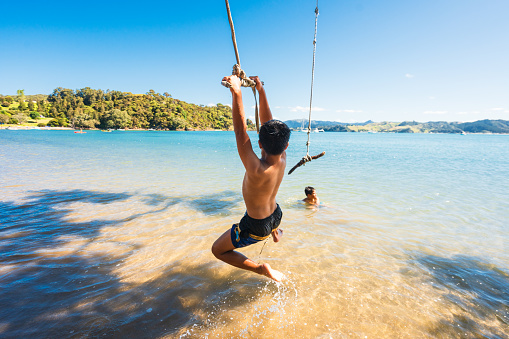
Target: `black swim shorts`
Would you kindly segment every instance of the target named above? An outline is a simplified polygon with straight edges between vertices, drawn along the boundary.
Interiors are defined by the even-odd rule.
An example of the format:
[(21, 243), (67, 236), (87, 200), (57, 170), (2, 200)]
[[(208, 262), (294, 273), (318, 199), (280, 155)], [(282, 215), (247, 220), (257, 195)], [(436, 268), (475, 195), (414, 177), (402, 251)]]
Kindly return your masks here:
[(244, 216), (238, 224), (234, 224), (231, 230), (231, 237), (232, 243), (236, 248), (243, 247), (253, 244), (259, 241), (267, 239), (273, 231), (278, 228), (282, 219), (282, 212), (278, 204), (276, 209), (269, 217), (262, 219), (255, 219), (250, 217), (246, 212)]

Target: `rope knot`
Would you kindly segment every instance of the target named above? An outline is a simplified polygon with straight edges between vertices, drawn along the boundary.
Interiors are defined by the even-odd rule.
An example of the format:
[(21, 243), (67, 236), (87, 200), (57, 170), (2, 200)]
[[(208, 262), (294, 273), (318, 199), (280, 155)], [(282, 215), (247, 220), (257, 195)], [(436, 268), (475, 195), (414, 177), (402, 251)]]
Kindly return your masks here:
[(244, 87), (255, 87), (256, 85), (256, 83), (248, 77), (247, 76), (244, 70), (242, 70), (239, 64), (236, 64), (233, 66), (232, 75), (235, 75), (239, 77), (241, 81), (241, 86)]

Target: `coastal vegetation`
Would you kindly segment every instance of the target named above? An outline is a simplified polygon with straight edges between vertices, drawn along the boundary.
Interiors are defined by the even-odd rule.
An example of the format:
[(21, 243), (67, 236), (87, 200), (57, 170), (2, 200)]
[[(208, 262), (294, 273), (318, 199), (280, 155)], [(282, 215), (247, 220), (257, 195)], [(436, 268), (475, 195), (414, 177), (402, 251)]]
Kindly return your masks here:
[(196, 105), (172, 98), (169, 93), (159, 94), (152, 90), (144, 94), (133, 94), (128, 92), (95, 90), (88, 87), (76, 90), (58, 87), (49, 95), (37, 95), (33, 96), (25, 95), (23, 90), (18, 90), (17, 96), (0, 96), (0, 124), (18, 124), (35, 123), (39, 126), (83, 128), (84, 129), (147, 129), (170, 130), (202, 130), (213, 129), (228, 130), (232, 128), (232, 116), (230, 107), (219, 103), (213, 106)]

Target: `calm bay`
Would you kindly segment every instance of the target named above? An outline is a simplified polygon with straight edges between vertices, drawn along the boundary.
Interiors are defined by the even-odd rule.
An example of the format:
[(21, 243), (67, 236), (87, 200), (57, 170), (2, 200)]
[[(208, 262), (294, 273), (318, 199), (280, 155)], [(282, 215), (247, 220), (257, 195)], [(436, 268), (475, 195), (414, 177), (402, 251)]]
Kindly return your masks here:
[[(0, 131), (0, 338), (62, 338), (105, 337), (168, 338), (460, 338), (509, 338), (509, 135), (317, 133), (311, 134), (311, 155), (326, 151), (326, 156), (301, 167), (284, 179), (277, 199), (284, 212), (282, 226), (285, 235), (280, 243), (267, 242), (251, 246), (241, 251), (257, 262), (267, 262), (288, 276), (285, 282), (277, 284), (254, 274), (235, 269), (215, 259), (209, 249), (216, 238), (244, 215), (241, 185), (244, 171), (236, 150), (234, 132), (90, 131), (80, 135), (70, 131)], [(288, 150), (288, 170), (306, 154), (306, 133), (293, 132)], [(307, 185), (315, 187), (323, 205), (311, 210), (301, 203)], [(250, 132), (255, 147), (257, 134)]]

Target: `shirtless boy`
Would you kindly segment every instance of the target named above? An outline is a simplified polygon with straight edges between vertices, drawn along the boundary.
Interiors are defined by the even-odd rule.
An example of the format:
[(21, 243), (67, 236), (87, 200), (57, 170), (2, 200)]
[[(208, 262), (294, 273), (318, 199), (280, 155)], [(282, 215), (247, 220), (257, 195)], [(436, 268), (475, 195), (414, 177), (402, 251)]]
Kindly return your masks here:
[(276, 281), (280, 281), (284, 278), (282, 273), (274, 269), (267, 263), (258, 264), (235, 250), (255, 243), (264, 240), (272, 235), (274, 242), (279, 242), (283, 231), (278, 228), (282, 217), (282, 212), (276, 201), (276, 196), (285, 172), (286, 162), (286, 151), (290, 136), (290, 129), (283, 122), (273, 119), (262, 83), (258, 77), (251, 77), (256, 83), (256, 89), (259, 93), (260, 117), (261, 125), (258, 144), (261, 150), (261, 158), (258, 158), (254, 151), (248, 134), (242, 98), (240, 78), (233, 75), (223, 78), (223, 81), (227, 81), (231, 84), (233, 122), (238, 152), (246, 171), (242, 186), (242, 192), (246, 208), (246, 213), (239, 223), (235, 224), (215, 241), (212, 247), (212, 253), (219, 259), (233, 266), (267, 276)]
[(316, 192), (315, 188), (310, 186), (307, 186), (304, 191), (306, 196), (306, 198), (302, 201), (309, 205), (316, 206), (318, 206), (320, 203), (319, 199)]

